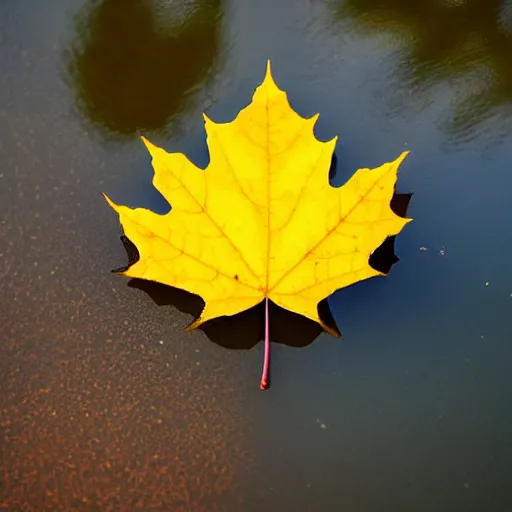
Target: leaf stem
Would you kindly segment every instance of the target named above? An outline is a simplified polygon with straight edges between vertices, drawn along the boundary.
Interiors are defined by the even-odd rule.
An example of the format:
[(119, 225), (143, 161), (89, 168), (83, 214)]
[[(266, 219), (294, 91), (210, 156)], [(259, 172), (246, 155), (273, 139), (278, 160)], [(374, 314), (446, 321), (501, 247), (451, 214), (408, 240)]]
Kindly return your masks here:
[(265, 334), (264, 357), (264, 362), (260, 384), (260, 390), (264, 390), (268, 389), (269, 385), (269, 371), (270, 349), (269, 324), (269, 311), (268, 298), (265, 298)]

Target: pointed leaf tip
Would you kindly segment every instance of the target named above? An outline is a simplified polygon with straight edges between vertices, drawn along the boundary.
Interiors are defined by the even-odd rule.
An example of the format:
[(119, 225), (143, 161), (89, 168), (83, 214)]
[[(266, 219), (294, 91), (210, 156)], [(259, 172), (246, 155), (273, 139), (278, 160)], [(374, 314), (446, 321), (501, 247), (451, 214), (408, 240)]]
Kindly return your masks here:
[(320, 116), (320, 114), (318, 113), (313, 114), (310, 118), (306, 118), (306, 121), (310, 122), (312, 127), (314, 128)]
[(101, 192), (101, 193), (106, 201), (109, 205), (111, 207), (115, 210), (117, 210), (117, 205), (103, 192)]
[(408, 150), (404, 150), (398, 158), (397, 160), (398, 164), (401, 164), (410, 153), (410, 151)]
[(334, 337), (341, 339), (343, 338), (342, 334), (338, 331), (324, 323), (321, 319), (317, 320), (317, 321), (321, 326), (324, 330), (327, 333)]
[(190, 323), (184, 330), (184, 332), (189, 332), (193, 330), (195, 330), (201, 325), (204, 323), (202, 318), (200, 317)]
[(154, 154), (159, 148), (153, 144), (146, 138), (143, 136), (141, 136), (141, 139), (149, 153), (153, 156)]
[(265, 75), (263, 83), (268, 83), (274, 85), (276, 85), (274, 79), (272, 75), (271, 64), (270, 58), (269, 60), (268, 58), (267, 62)]

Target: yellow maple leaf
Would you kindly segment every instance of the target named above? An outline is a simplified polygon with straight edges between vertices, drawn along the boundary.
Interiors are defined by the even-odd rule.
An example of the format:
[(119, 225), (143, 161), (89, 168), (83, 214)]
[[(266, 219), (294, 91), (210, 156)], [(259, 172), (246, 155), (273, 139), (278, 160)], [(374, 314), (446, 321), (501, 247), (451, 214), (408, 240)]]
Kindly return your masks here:
[(125, 276), (160, 282), (202, 296), (205, 306), (200, 316), (188, 329), (192, 329), (215, 317), (237, 314), (265, 300), (272, 300), (275, 304), (313, 320), (332, 333), (319, 317), (317, 304), (338, 289), (382, 273), (369, 266), (369, 256), (387, 237), (398, 234), (409, 220), (398, 216), (390, 208), (399, 166), (408, 153), (403, 153), (394, 161), (373, 169), (359, 169), (341, 189), (329, 185), (328, 174), (337, 137), (325, 143), (317, 140), (313, 132), (318, 115), (305, 120), (291, 108), (286, 95), (273, 81), (269, 61), (264, 81), (256, 89), (250, 105), (240, 111), (232, 122), (217, 124), (204, 115), (210, 161), (205, 170), (198, 168), (181, 153), (169, 153), (142, 138), (152, 157), (154, 172), (153, 184), (172, 206), (171, 211), (163, 216), (143, 208), (134, 209), (117, 205), (106, 196), (107, 201), (118, 213), (125, 234), (138, 248), (140, 259), (123, 272)]

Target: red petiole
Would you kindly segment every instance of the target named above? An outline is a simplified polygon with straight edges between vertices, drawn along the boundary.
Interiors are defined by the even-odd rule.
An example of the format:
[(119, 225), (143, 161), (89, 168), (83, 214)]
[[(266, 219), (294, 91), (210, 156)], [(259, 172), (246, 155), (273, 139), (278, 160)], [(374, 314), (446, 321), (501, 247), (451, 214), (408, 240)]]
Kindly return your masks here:
[(268, 389), (269, 385), (269, 369), (270, 349), (269, 326), (269, 313), (268, 298), (265, 298), (265, 334), (264, 357), (264, 362), (262, 374), (260, 384), (260, 390), (264, 390)]

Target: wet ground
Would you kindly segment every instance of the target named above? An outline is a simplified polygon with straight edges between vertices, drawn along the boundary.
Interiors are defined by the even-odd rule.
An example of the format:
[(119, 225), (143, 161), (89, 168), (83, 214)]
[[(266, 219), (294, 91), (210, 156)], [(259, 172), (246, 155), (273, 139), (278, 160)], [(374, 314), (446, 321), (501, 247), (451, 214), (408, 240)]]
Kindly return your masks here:
[[(260, 0), (54, 0), (3, 0), (0, 4), (0, 433), (0, 510), (12, 511), (356, 511), (512, 511), (512, 266), (512, 207), (512, 4), (496, 0), (426, 0), (421, 3), (393, 0)], [(201, 166), (207, 162), (201, 111), (218, 121), (228, 121), (246, 104), (263, 76), (267, 57), (272, 59), (275, 78), (302, 116), (320, 112), (316, 135), (325, 140), (339, 134), (337, 185), (359, 168), (378, 165), (411, 150), (399, 176), (399, 192), (415, 192), (408, 213), (415, 219), (396, 240), (399, 262), (385, 279), (374, 279), (337, 292), (328, 302), (344, 337), (341, 341), (324, 334), (303, 343), (289, 318), (273, 349), (272, 389), (262, 394), (258, 388), (263, 344), (248, 349), (259, 336), (258, 323), (248, 318), (212, 333), (183, 333), (197, 304), (180, 297), (156, 299), (109, 270), (126, 263), (117, 219), (99, 194), (103, 190), (118, 202), (164, 211), (169, 207), (152, 187), (150, 162), (139, 133), (170, 150), (182, 151)]]

